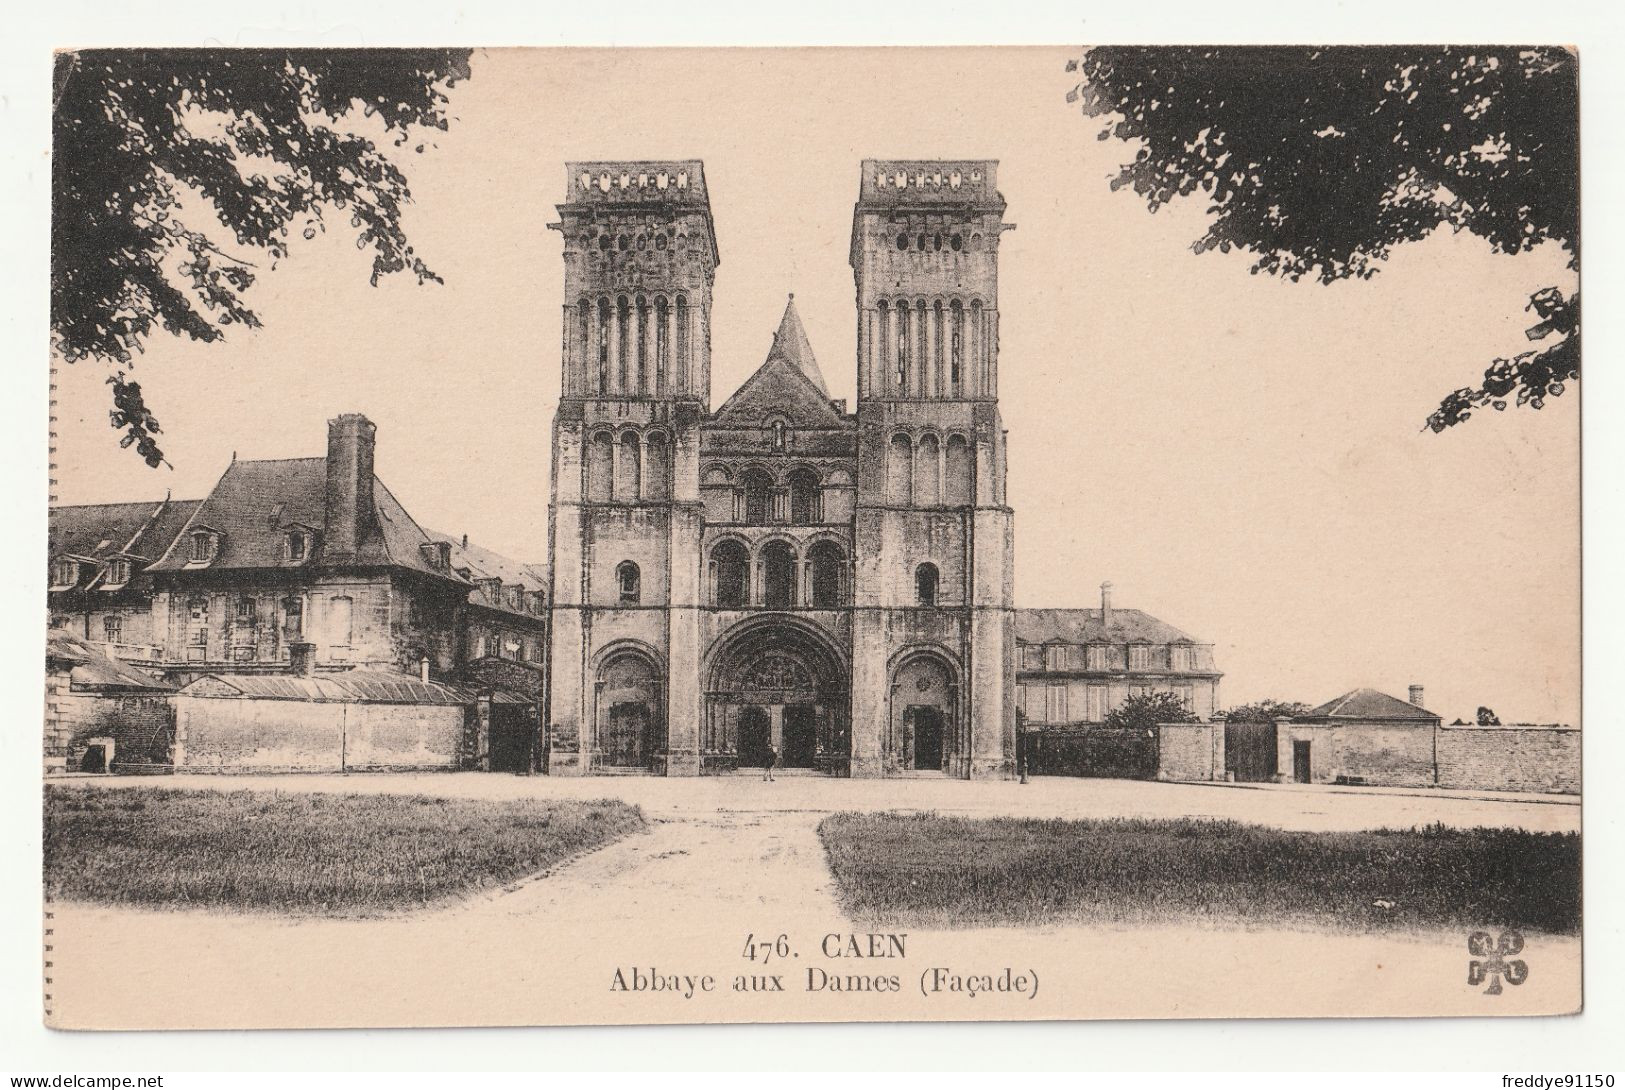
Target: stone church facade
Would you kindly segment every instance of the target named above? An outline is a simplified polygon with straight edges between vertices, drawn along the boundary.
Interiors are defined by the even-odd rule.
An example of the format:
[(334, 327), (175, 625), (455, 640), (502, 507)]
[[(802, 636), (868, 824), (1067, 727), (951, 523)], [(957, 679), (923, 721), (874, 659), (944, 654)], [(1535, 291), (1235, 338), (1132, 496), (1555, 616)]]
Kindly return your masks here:
[(857, 298), (857, 406), (831, 398), (791, 297), (764, 363), (736, 392), (711, 412), (710, 304), (719, 256), (702, 163), (695, 161), (570, 163), (558, 229), (564, 238), (563, 388), (553, 431), (549, 564), (553, 602), (547, 705), (549, 768), (555, 774), (632, 771), (694, 776), (760, 765), (770, 745), (784, 766), (862, 777), (931, 774), (970, 778), (1010, 776), (1015, 748), (1016, 641), (1012, 603), (1012, 513), (1005, 500), (1006, 438), (998, 407), (998, 255), (1005, 211), (993, 161), (864, 161), (849, 250)]

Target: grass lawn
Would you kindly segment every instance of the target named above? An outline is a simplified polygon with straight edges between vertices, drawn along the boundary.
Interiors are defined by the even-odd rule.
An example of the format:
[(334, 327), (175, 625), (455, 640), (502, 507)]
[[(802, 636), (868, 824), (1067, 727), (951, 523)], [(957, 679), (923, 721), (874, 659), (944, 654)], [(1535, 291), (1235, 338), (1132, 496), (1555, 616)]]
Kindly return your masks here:
[(1555, 933), (1577, 933), (1580, 919), (1580, 839), (1578, 834), (1443, 828), (1324, 833), (1294, 832), (1216, 820), (1089, 820), (979, 819), (922, 814), (842, 812), (822, 820), (819, 830), (845, 911), (863, 924), (893, 927), (1029, 926), (1055, 922), (1188, 923), (1194, 920), (1274, 926), (1314, 926), (1361, 931), (1511, 927)]
[(158, 789), (80, 789), (51, 785), (46, 787), (44, 863), (49, 898), (132, 905), (221, 908), (335, 915), (365, 915), (416, 907), (501, 885), (543, 869), (581, 851), (601, 847), (646, 826), (640, 810), (617, 801), (468, 800), (407, 796)]

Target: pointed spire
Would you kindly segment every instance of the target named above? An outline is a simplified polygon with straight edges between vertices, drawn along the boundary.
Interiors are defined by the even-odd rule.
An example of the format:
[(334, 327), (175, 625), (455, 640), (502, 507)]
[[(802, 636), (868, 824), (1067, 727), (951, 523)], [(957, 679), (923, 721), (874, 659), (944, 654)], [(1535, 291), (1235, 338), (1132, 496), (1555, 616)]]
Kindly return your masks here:
[(794, 304), (794, 294), (790, 293), (786, 307), (768, 356), (768, 362), (778, 357), (793, 365), (809, 378), (825, 398), (829, 398), (829, 393)]

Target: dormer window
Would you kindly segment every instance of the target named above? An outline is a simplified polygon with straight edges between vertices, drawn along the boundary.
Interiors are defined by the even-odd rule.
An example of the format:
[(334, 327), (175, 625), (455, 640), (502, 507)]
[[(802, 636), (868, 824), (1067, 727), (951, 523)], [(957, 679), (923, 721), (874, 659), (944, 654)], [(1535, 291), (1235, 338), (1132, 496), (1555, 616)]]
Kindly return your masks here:
[(106, 585), (110, 587), (121, 587), (129, 582), (131, 575), (131, 564), (128, 559), (118, 558), (108, 564)]
[(213, 531), (205, 530), (197, 530), (190, 535), (189, 552), (189, 562), (195, 564), (202, 564), (211, 562), (216, 557), (219, 543), (219, 535)]
[(425, 563), (437, 570), (444, 571), (450, 569), (450, 543), (442, 541), (425, 542), (419, 547)]
[(500, 578), (480, 579), (479, 586), (487, 601), (494, 605), (500, 605), (502, 601), (502, 584)]
[(310, 549), (310, 536), (307, 531), (295, 529), (287, 532), (285, 536), (285, 545), (287, 560), (295, 562), (304, 561), (308, 557)]
[(75, 586), (78, 581), (78, 563), (70, 559), (57, 560), (53, 565), (51, 581), (53, 588), (65, 588)]
[(508, 603), (509, 607), (516, 611), (521, 611), (524, 607), (524, 591), (522, 587), (517, 584), (508, 588)]

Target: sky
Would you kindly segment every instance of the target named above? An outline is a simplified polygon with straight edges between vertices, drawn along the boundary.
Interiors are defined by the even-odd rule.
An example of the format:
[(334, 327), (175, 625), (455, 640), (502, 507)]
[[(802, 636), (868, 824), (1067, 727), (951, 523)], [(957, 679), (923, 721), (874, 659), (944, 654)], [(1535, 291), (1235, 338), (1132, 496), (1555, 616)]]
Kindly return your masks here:
[(134, 371), (160, 420), (173, 469), (147, 470), (106, 425), (105, 371), (88, 364), (57, 367), (57, 499), (68, 504), (205, 494), (232, 459), (321, 455), (330, 416), (359, 410), (378, 423), (377, 472), (419, 522), (526, 560), (545, 559), (550, 427), (558, 392), (562, 266), (554, 205), (564, 199), (566, 159), (703, 158), (721, 254), (713, 315), (713, 408), (762, 362), (790, 291), (834, 397), (855, 400), (853, 286), (846, 255), (861, 158), (995, 158), (1010, 223), (1000, 251), (1001, 409), (1010, 436), (1008, 496), (1016, 517), (1016, 604), (1093, 607), (1110, 579), (1116, 605), (1140, 608), (1214, 645), (1225, 706), (1266, 698), (1319, 703), (1361, 685), (1402, 696), (1416, 682), (1447, 722), (1489, 705), (1506, 721), (1579, 723), (1579, 399), (1570, 394), (1541, 410), (1483, 414), (1440, 436), (1420, 428), (1444, 392), (1476, 382), (1491, 357), (1523, 351), (1529, 292), (1575, 280), (1556, 248), (1499, 257), (1475, 237), (1442, 233), (1398, 249), (1372, 281), (1324, 286), (1249, 275), (1246, 255), (1190, 252), (1206, 218), (1199, 199), (1148, 213), (1139, 197), (1109, 189), (1108, 177), (1134, 153), (1065, 103), (1067, 49), (480, 51), (452, 99), (453, 125), (420, 155), (403, 158), (416, 200), (404, 219), (415, 248), (446, 281), (433, 286), (398, 277), (370, 287), (368, 260), (340, 230), (299, 246), (250, 293), (265, 326), (212, 346), (155, 338)]

